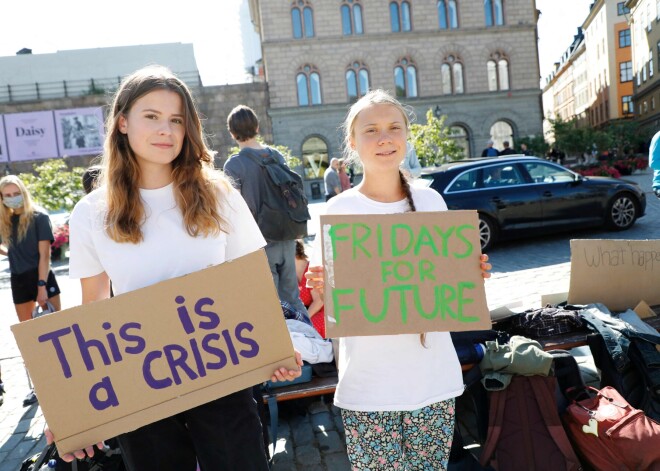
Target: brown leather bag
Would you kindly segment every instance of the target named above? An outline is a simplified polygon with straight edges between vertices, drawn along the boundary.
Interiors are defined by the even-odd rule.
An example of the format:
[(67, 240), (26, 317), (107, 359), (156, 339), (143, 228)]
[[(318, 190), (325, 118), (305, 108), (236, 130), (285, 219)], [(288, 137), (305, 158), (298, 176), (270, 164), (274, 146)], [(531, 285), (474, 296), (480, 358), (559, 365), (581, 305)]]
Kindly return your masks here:
[(660, 470), (660, 424), (646, 416), (643, 411), (633, 408), (613, 387), (607, 386), (600, 390), (588, 388), (595, 395), (579, 401), (572, 401), (563, 416), (564, 424), (574, 446), (585, 463), (600, 471), (641, 470)]

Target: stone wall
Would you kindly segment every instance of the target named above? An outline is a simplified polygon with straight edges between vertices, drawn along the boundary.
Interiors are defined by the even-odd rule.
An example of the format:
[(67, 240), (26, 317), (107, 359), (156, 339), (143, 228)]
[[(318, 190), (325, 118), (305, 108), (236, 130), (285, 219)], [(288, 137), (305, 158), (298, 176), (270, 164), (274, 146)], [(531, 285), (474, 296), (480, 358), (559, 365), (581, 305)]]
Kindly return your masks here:
[[(203, 118), (203, 125), (211, 149), (217, 152), (216, 157), (216, 165), (221, 168), (230, 150), (235, 144), (226, 129), (226, 117), (233, 107), (239, 104), (245, 104), (253, 108), (260, 118), (260, 126), (262, 134), (267, 142), (272, 142), (272, 131), (271, 122), (267, 112), (268, 106), (268, 88), (266, 83), (250, 83), (246, 84), (193, 88), (193, 93), (198, 103), (198, 107)], [(36, 111), (68, 109), (90, 107), (103, 107), (106, 115), (112, 97), (108, 95), (90, 95), (84, 96), (16, 103), (0, 103), (0, 115), (5, 114)], [(10, 162), (2, 171), (15, 174), (32, 171), (34, 165), (43, 162), (43, 160)], [(65, 159), (69, 167), (81, 166), (86, 167), (99, 156), (89, 156), (69, 157)]]

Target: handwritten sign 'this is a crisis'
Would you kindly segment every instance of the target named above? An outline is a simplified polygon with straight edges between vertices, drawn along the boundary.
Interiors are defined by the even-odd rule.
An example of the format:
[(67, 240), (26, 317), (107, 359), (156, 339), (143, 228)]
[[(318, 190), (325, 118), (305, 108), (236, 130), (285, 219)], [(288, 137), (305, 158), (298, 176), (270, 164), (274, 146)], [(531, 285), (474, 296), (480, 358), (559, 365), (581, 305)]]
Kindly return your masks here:
[(386, 215), (335, 215), (321, 216), (323, 264), (325, 268), (325, 309), (327, 336), (334, 337), (490, 329), (491, 325), (480, 266), (480, 245), (478, 217), (476, 211), (446, 211), (442, 212), (420, 212)]

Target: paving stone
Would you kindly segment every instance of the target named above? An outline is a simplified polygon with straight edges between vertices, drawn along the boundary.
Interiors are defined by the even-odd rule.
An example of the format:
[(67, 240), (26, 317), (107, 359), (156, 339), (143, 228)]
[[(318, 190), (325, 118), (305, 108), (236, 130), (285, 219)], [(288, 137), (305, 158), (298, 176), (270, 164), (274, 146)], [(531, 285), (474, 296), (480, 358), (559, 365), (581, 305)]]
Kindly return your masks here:
[(350, 463), (347, 456), (345, 452), (340, 453), (334, 453), (324, 456), (324, 460), (328, 471), (351, 471)]
[(36, 448), (38, 440), (22, 439), (14, 448), (9, 454), (8, 458), (9, 460), (16, 459), (24, 460), (25, 458), (33, 455), (37, 453), (41, 452), (41, 450)]
[(343, 422), (341, 418), (341, 416), (334, 416), (334, 421), (336, 428), (336, 429), (339, 434), (344, 435), (345, 433)]
[(271, 471), (298, 471), (298, 468), (296, 464), (293, 460), (288, 460), (286, 461), (276, 462), (275, 461), (271, 467)]
[(305, 417), (292, 419), (290, 423), (291, 427), (291, 434), (296, 447), (303, 445), (307, 445), (314, 442), (314, 431), (308, 417), (306, 415)]
[[(286, 459), (294, 460), (294, 454), (293, 441), (284, 439), (279, 439), (275, 449), (274, 460), (288, 460)], [(272, 443), (271, 448), (272, 450)]]
[(329, 411), (329, 406), (325, 403), (320, 400), (318, 400), (311, 403), (308, 408), (308, 412), (312, 415)]
[(15, 471), (19, 470), (24, 460), (22, 459), (6, 459), (1, 462), (0, 463), (0, 471)]
[(317, 433), (316, 437), (318, 444), (319, 450), (324, 454), (339, 452), (345, 452), (345, 445), (342, 439), (336, 431), (327, 431), (329, 432)]
[(319, 413), (310, 416), (312, 426), (315, 431), (326, 431), (335, 430), (336, 428), (333, 417), (328, 411)]
[(321, 455), (318, 449), (314, 445), (310, 444), (300, 446), (296, 446), (294, 450), (295, 454), (296, 463), (300, 466), (304, 466), (304, 469), (307, 469), (312, 466), (321, 463)]

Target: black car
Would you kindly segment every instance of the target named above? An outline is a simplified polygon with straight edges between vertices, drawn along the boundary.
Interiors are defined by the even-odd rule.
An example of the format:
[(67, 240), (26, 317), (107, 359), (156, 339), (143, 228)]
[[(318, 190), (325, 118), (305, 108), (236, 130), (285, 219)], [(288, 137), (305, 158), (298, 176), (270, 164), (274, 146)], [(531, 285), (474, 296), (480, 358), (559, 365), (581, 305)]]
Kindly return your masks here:
[(525, 236), (582, 227), (605, 225), (616, 231), (628, 229), (644, 214), (646, 206), (646, 196), (636, 183), (607, 177), (584, 177), (559, 165), (539, 158), (517, 155), (504, 158), (477, 158), (448, 163), (441, 166), (424, 170), (421, 179), (417, 184), (428, 185), (442, 195), (450, 209), (477, 209), (479, 214), (482, 250), (488, 250), (497, 240), (519, 236)]

